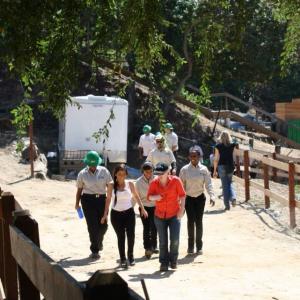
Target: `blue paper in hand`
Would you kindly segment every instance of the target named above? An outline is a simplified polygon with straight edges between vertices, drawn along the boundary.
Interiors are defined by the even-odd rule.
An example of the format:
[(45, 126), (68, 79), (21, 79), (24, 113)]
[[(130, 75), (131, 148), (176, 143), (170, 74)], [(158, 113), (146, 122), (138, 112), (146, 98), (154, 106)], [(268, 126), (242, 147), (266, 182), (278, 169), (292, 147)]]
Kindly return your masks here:
[(78, 208), (77, 209), (78, 216), (80, 219), (84, 218), (84, 215), (81, 207), (80, 207)]

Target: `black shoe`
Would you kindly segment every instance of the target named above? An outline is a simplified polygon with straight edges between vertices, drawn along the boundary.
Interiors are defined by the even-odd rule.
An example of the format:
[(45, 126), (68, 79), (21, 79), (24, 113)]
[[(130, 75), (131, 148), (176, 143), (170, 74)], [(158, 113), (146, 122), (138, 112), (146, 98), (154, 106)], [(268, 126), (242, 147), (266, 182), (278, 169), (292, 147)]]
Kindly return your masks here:
[(166, 264), (161, 264), (160, 266), (160, 270), (161, 272), (165, 272), (168, 271), (168, 265)]
[(146, 250), (145, 251), (145, 255), (147, 259), (150, 259), (151, 257), (153, 252), (151, 251), (153, 250), (148, 249)]
[(171, 269), (177, 269), (177, 262), (171, 262), (170, 265)]
[(229, 211), (230, 209), (230, 207), (225, 207), (225, 211)]
[(128, 259), (129, 263), (130, 266), (134, 266), (136, 263), (134, 257), (132, 257)]
[(122, 259), (120, 262), (120, 267), (124, 269), (127, 269), (128, 267), (127, 260), (126, 259)]
[(102, 242), (99, 246), (99, 251), (103, 251), (103, 245)]
[(96, 260), (100, 259), (100, 257), (99, 253), (92, 253), (89, 255), (89, 259), (90, 258), (94, 260)]
[(194, 254), (194, 248), (193, 247), (189, 247), (187, 251), (188, 254)]

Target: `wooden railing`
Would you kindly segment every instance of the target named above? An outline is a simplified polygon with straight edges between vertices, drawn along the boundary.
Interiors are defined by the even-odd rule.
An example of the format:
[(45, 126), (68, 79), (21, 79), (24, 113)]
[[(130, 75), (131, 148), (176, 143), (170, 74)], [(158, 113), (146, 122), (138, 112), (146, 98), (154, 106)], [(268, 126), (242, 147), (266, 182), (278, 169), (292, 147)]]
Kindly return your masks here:
[(103, 299), (133, 299), (140, 300), (144, 299), (130, 289), (127, 284), (114, 270), (98, 271), (86, 282), (78, 282), (60, 266), (55, 262), (44, 252), (39, 247), (39, 235), (38, 224), (30, 215), (28, 210), (23, 210), (12, 194), (0, 190), (0, 300), (40, 300), (40, 293), (48, 300), (64, 300), (68, 299), (77, 300), (87, 300), (98, 299), (99, 295)]
[[(270, 199), (273, 199), (289, 207), (290, 221), (290, 228), (296, 228), (296, 207), (300, 208), (300, 201), (297, 201), (295, 197), (295, 182), (296, 174), (300, 174), (300, 165), (292, 161), (287, 163), (274, 159), (253, 151), (236, 149), (236, 153), (237, 171), (235, 176), (233, 176), (234, 181), (243, 185), (245, 189), (245, 201), (250, 201), (250, 186), (264, 192), (265, 208), (270, 208)], [(276, 170), (280, 170), (282, 174), (285, 174), (288, 179), (288, 196), (286, 197), (278, 194), (270, 189), (270, 177), (276, 174), (276, 179), (279, 174)], [(260, 173), (262, 173), (264, 183), (263, 185), (250, 179), (250, 171), (253, 172), (254, 170), (250, 168), (250, 159), (259, 161), (262, 168)], [(270, 169), (272, 169), (272, 175), (270, 176)], [(241, 161), (243, 161), (243, 165), (241, 168)], [(241, 174), (243, 175), (241, 179)]]

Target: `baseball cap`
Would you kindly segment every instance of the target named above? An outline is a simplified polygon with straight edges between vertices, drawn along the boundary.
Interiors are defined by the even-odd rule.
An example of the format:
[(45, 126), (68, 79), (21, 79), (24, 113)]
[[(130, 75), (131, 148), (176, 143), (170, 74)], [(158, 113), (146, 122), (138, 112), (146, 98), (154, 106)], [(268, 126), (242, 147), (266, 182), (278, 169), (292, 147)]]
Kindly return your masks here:
[(165, 172), (169, 170), (169, 166), (166, 163), (160, 162), (158, 163), (157, 163), (154, 170), (154, 174), (157, 175), (161, 175), (165, 173)]

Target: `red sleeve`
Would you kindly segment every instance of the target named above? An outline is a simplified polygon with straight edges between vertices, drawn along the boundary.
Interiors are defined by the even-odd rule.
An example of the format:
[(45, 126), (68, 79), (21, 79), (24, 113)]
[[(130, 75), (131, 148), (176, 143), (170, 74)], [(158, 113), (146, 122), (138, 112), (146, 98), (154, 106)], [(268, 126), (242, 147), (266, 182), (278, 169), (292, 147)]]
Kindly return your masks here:
[(176, 179), (176, 185), (179, 198), (180, 197), (185, 197), (186, 195), (182, 182), (183, 181), (179, 180), (181, 179), (176, 177), (177, 181)]
[(157, 193), (157, 185), (155, 181), (155, 180), (151, 182), (148, 188), (147, 196), (147, 200), (149, 200), (149, 196), (152, 195), (156, 195)]

